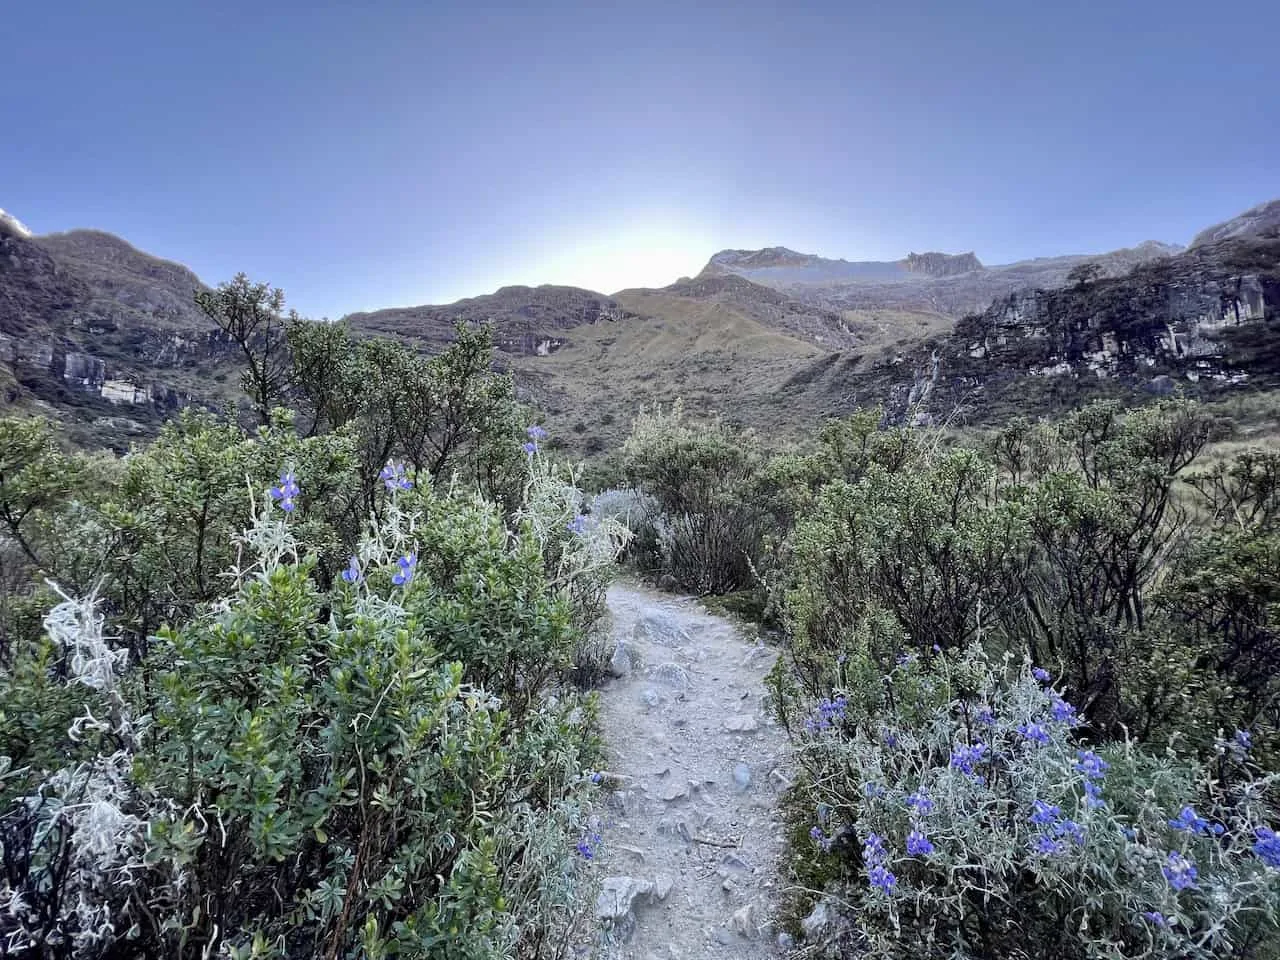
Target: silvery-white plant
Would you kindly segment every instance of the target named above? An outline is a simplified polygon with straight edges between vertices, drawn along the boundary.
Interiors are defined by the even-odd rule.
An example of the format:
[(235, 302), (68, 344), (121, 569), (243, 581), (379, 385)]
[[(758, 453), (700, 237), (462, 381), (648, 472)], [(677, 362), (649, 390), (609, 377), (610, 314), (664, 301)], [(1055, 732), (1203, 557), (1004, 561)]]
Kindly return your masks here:
[(800, 736), (798, 758), (807, 773), (813, 805), (809, 856), (856, 863), (856, 878), (843, 894), (855, 923), (880, 957), (984, 955), (980, 932), (987, 919), (995, 929), (1056, 929), (1064, 934), (1057, 956), (1096, 958), (1209, 958), (1254, 956), (1280, 914), (1280, 842), (1274, 810), (1280, 778), (1253, 765), (1248, 731), (1224, 731), (1212, 761), (1203, 764), (1171, 753), (1151, 755), (1134, 743), (1089, 744), (1078, 714), (1039, 667), (994, 666), (975, 648), (958, 656), (904, 657), (884, 680), (882, 709), (865, 713), (853, 697), (838, 690), (813, 705)]

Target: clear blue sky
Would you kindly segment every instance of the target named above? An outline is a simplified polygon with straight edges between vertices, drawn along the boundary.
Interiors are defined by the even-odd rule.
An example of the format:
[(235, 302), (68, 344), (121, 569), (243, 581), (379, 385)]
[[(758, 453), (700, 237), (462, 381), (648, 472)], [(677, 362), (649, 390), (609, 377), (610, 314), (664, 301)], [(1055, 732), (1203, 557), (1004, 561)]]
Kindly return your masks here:
[(1280, 194), (1280, 3), (1270, 0), (1055, 2), (665, 2), (296, 2), (291, 0), (49, 0), (7, 4), (0, 34), (7, 50), (0, 95), (0, 203), (39, 233), (88, 226), (116, 232), (144, 250), (187, 263), (211, 284), (242, 270), (283, 287), (291, 304), (310, 317), (476, 295), (508, 283), (561, 282), (604, 290), (663, 284), (697, 271), (716, 249), (780, 244), (833, 257), (893, 260), (911, 250), (975, 251), (988, 264), (1066, 252), (1096, 252), (1151, 238), (1185, 243), (1197, 229)]

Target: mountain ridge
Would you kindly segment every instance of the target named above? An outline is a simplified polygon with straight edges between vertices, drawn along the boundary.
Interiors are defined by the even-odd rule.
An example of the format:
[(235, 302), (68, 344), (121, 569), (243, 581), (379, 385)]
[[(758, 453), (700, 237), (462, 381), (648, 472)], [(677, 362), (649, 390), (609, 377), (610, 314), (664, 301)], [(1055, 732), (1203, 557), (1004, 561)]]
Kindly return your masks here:
[[(1165, 264), (1116, 287), (1106, 302), (1108, 324), (1128, 310), (1181, 324), (1196, 349), (1208, 349), (1217, 327), (1237, 323), (1241, 307), (1248, 323), (1274, 316), (1271, 246), (1257, 264), (1227, 256), (1243, 241), (1273, 229), (1274, 200), (1204, 231), (1227, 239), (1203, 242), (1188, 254), (1154, 241), (1102, 255), (1068, 255), (987, 267), (973, 254), (913, 253), (898, 261), (836, 262), (783, 247), (718, 252), (699, 275), (658, 288), (628, 289), (609, 295), (566, 285), (510, 286), (448, 304), (399, 307), (352, 313), (343, 318), (357, 336), (392, 336), (433, 354), (452, 340), (455, 321), (493, 323), (498, 366), (515, 374), (520, 392), (578, 437), (569, 442), (587, 451), (615, 441), (637, 405), (685, 397), (691, 407), (785, 430), (798, 419), (844, 414), (859, 403), (886, 401), (904, 389), (902, 374), (929, 367), (929, 343), (963, 367), (973, 349), (1004, 357), (986, 338), (954, 346), (958, 321), (999, 308), (986, 325), (1008, 340), (1017, 323), (1057, 330), (1045, 315), (1070, 307), (1073, 343), (1088, 341), (1092, 355), (1108, 350), (1073, 301), (1037, 296), (1084, 282), (1118, 281), (1140, 268)], [(202, 280), (181, 263), (153, 256), (102, 230), (78, 230), (46, 235), (27, 235), (8, 214), (0, 227), (0, 403), (72, 418), (91, 434), (115, 442), (151, 431), (171, 410), (188, 404), (219, 405), (236, 397), (237, 351), (193, 304)], [(1215, 297), (1238, 304), (1231, 317), (1213, 305)], [(1092, 264), (1100, 268), (1071, 279), (1073, 269)], [(1050, 353), (1035, 368), (1062, 366)], [(1128, 360), (1108, 362), (1105, 369), (1129, 370)], [(1019, 349), (1010, 369), (1035, 352)]]

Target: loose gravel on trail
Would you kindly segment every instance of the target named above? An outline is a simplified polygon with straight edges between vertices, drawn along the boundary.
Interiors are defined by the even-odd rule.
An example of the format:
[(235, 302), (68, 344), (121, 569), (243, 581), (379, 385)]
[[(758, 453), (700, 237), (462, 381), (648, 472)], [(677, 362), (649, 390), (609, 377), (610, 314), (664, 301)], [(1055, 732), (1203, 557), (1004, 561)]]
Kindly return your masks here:
[(777, 806), (786, 781), (786, 733), (771, 720), (763, 681), (777, 655), (774, 649), (747, 637), (727, 619), (710, 614), (694, 600), (671, 597), (628, 584), (615, 584), (609, 592), (615, 646), (611, 666), (614, 677), (601, 692), (601, 717), (609, 758), (608, 775), (617, 788), (603, 796), (597, 814), (601, 839), (593, 867), (601, 872), (602, 888), (596, 904), (597, 956), (610, 960), (692, 960), (721, 957), (749, 960), (782, 956), (772, 912), (780, 889), (775, 867), (782, 848), (783, 830)]

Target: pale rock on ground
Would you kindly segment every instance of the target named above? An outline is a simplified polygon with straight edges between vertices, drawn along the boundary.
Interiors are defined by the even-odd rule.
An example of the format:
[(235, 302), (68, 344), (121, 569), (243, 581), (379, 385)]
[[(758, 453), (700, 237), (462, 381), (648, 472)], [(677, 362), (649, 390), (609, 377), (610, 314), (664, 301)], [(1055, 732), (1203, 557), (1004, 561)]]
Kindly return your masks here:
[(614, 677), (601, 692), (601, 716), (609, 757), (606, 776), (617, 788), (603, 795), (595, 815), (602, 841), (591, 864), (603, 880), (596, 908), (595, 956), (605, 960), (699, 960), (719, 957), (750, 960), (781, 957), (778, 931), (772, 920), (781, 885), (775, 870), (783, 846), (783, 825), (776, 805), (787, 780), (785, 732), (772, 720), (763, 681), (777, 655), (774, 649), (744, 637), (728, 620), (710, 614), (693, 600), (676, 598), (620, 583), (608, 592), (616, 648), (611, 662)]

